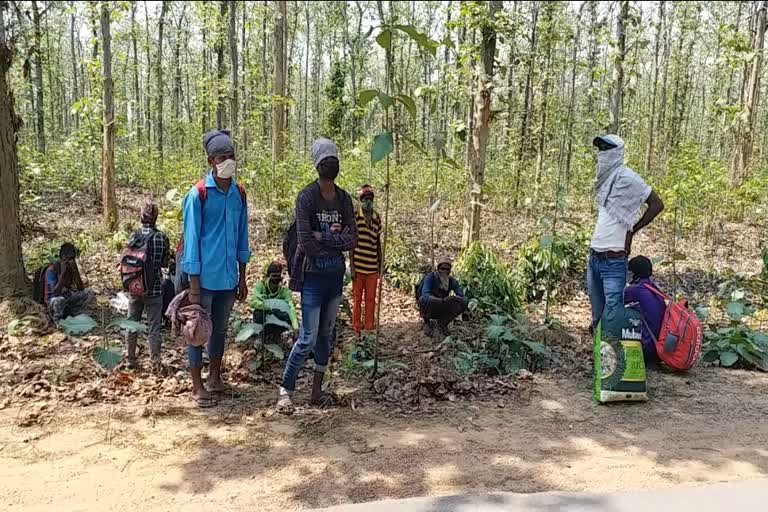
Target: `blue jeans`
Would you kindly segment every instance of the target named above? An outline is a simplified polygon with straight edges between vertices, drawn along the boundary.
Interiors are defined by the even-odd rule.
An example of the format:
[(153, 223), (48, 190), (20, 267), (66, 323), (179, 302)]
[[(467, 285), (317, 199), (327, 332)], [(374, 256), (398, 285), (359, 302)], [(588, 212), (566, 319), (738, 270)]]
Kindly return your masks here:
[(626, 283), (627, 269), (627, 258), (602, 258), (590, 253), (587, 272), (587, 288), (591, 304), (592, 324), (593, 329), (596, 328), (601, 319), (604, 319), (603, 325), (613, 325), (617, 316), (623, 314), (624, 301), (623, 294)]
[[(236, 298), (236, 292), (232, 290), (214, 291), (201, 289), (200, 301), (200, 305), (208, 311), (212, 322), (212, 333), (208, 343), (208, 354), (210, 358), (217, 358), (223, 356), (226, 336), (230, 314)], [(190, 366), (202, 366), (203, 362), (202, 356), (203, 348), (188, 345), (188, 354)]]
[(313, 351), (316, 371), (322, 372), (326, 369), (334, 339), (334, 330), (338, 309), (342, 300), (343, 274), (338, 273), (328, 274), (320, 274), (306, 273), (301, 293), (301, 302), (302, 320), (299, 336), (290, 353), (283, 376), (282, 387), (291, 394), (294, 390), (299, 370), (301, 369), (308, 354)]

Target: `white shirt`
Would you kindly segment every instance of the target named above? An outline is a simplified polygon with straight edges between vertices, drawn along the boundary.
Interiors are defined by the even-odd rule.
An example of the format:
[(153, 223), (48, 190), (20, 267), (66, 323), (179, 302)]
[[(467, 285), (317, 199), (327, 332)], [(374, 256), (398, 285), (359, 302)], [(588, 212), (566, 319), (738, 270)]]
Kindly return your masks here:
[(599, 207), (597, 221), (590, 246), (595, 252), (616, 251), (624, 251), (627, 231), (626, 227), (611, 216), (605, 207)]

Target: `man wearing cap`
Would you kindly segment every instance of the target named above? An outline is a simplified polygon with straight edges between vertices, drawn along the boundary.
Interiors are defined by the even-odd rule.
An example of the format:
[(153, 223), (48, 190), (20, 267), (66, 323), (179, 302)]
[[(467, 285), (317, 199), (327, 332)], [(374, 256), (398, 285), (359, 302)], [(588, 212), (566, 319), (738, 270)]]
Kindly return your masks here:
[(202, 347), (187, 346), (193, 384), (193, 398), (202, 406), (214, 405), (211, 392), (222, 392), (228, 389), (221, 378), (221, 372), (228, 321), (235, 299), (245, 301), (248, 293), (245, 270), (251, 254), (248, 242), (248, 212), (245, 194), (233, 178), (236, 169), (235, 152), (228, 130), (214, 130), (204, 134), (203, 143), (210, 168), (202, 184), (198, 184), (186, 194), (183, 204), (183, 232), (184, 244), (182, 269), (189, 277), (189, 299), (191, 303), (203, 305), (212, 319), (213, 331), (207, 346), (210, 365), (207, 390), (203, 385), (201, 376), (202, 364)]
[[(167, 268), (169, 261), (169, 241), (167, 236), (156, 228), (158, 213), (158, 206), (151, 202), (146, 202), (141, 211), (141, 228), (132, 234), (129, 246), (139, 243), (140, 239), (145, 239), (149, 256), (148, 261), (151, 268), (144, 270), (150, 274), (145, 276), (148, 287), (143, 296), (131, 296), (129, 303), (129, 319), (136, 321), (140, 321), (145, 310), (148, 322), (148, 339), (153, 370), (158, 371), (161, 365), (160, 351), (161, 347), (161, 332), (163, 320), (163, 297), (162, 268)], [(126, 364), (130, 369), (136, 365), (137, 332), (127, 334)]]
[[(265, 277), (256, 283), (250, 302), (253, 309), (253, 322), (264, 325), (264, 338), (271, 338), (284, 332), (287, 328), (277, 325), (269, 324), (265, 322), (267, 315), (274, 315), (281, 320), (290, 324), (290, 328), (294, 331), (298, 329), (298, 322), (293, 298), (290, 290), (283, 285), (283, 264), (279, 261), (272, 261), (268, 266)], [(276, 301), (284, 301), (284, 307), (272, 307), (265, 301)]]
[(657, 284), (652, 278), (652, 262), (646, 256), (636, 256), (630, 260), (628, 266), (631, 276), (631, 282), (624, 291), (624, 303), (629, 304), (636, 304), (642, 315), (644, 320), (641, 330), (643, 351), (646, 367), (652, 368), (658, 366), (658, 357), (655, 346), (656, 341), (660, 332), (664, 314), (666, 310), (666, 303)]
[[(627, 259), (632, 247), (633, 236), (657, 217), (664, 207), (660, 198), (640, 176), (624, 165), (624, 141), (616, 135), (610, 134), (597, 137), (592, 142), (598, 148), (597, 159), (597, 169), (593, 192), (598, 209), (598, 219), (591, 242), (587, 276), (587, 286), (591, 304), (592, 314), (591, 331), (595, 329), (602, 318), (606, 325), (612, 325), (622, 310), (624, 287), (626, 283)], [(644, 203), (649, 206), (640, 217), (640, 211)]]
[(374, 209), (374, 190), (368, 185), (364, 185), (359, 191), (360, 206), (356, 215), (356, 223), (358, 234), (358, 244), (351, 253), (351, 267), (353, 282), (353, 328), (358, 335), (361, 331), (363, 299), (365, 300), (365, 313), (364, 330), (373, 332), (375, 320), (377, 286), (381, 267), (381, 250), (380, 243), (381, 219), (379, 215)]
[(425, 323), (425, 331), (428, 336), (433, 336), (436, 327), (442, 336), (449, 336), (448, 325), (466, 310), (469, 302), (457, 280), (451, 275), (452, 261), (449, 257), (444, 256), (437, 260), (436, 271), (428, 273), (424, 278), (420, 286), (418, 304), (421, 315)]
[(342, 299), (343, 278), (346, 268), (344, 252), (352, 250), (356, 246), (358, 238), (354, 210), (351, 197), (334, 183), (339, 171), (339, 159), (335, 142), (322, 138), (314, 141), (311, 148), (311, 157), (320, 177), (299, 193), (296, 203), (296, 222), (297, 244), (296, 251), (290, 262), (290, 289), (301, 293), (302, 318), (299, 338), (293, 346), (287, 362), (279, 392), (278, 408), (289, 413), (292, 407), (291, 398), (294, 392), (298, 374), (309, 352), (313, 352), (315, 364), (311, 403), (323, 404), (322, 388), (323, 378), (330, 355), (337, 312)]

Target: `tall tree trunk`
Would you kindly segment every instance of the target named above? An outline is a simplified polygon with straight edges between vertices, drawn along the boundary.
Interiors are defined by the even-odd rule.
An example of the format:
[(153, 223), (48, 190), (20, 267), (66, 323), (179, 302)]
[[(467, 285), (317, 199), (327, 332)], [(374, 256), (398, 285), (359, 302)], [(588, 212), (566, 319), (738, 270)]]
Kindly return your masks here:
[(284, 155), (286, 136), (285, 130), (286, 126), (286, 64), (287, 42), (287, 0), (277, 0), (278, 15), (276, 19), (274, 37), (274, 77), (272, 119), (272, 157), (275, 162), (281, 161)]
[[(72, 64), (73, 78), (73, 82), (72, 103), (74, 104), (80, 97), (78, 85), (78, 68), (79, 56), (76, 51), (76, 39), (77, 39), (75, 27), (75, 12), (73, 10), (70, 16), (70, 48)], [(79, 128), (79, 114), (74, 114), (74, 121), (76, 129)], [(74, 7), (74, 2), (70, 2), (70, 7)]]
[(753, 152), (755, 130), (757, 123), (760, 98), (760, 87), (768, 5), (768, 0), (762, 0), (759, 5), (755, 20), (755, 35), (753, 41), (753, 51), (755, 56), (751, 63), (748, 77), (744, 87), (744, 92), (741, 110), (741, 115), (737, 124), (737, 130), (735, 150), (731, 164), (730, 182), (732, 186), (740, 186), (745, 180), (749, 174)]
[(131, 38), (133, 53), (133, 82), (134, 96), (133, 100), (135, 107), (135, 113), (133, 121), (133, 127), (136, 132), (136, 141), (142, 142), (142, 127), (143, 119), (141, 114), (141, 94), (139, 80), (139, 76), (140, 70), (138, 57), (137, 28), (135, 18), (138, 3), (134, 2), (131, 9)]
[(32, 0), (33, 28), (33, 39), (34, 49), (33, 53), (34, 69), (35, 100), (36, 120), (36, 146), (38, 152), (45, 153), (46, 151), (45, 114), (42, 56), (42, 43), (41, 14), (36, 0)]
[(113, 231), (117, 226), (118, 218), (115, 187), (115, 157), (114, 153), (115, 147), (115, 128), (113, 90), (112, 67), (111, 36), (110, 26), (111, 22), (109, 2), (101, 2), (102, 71), (103, 83), (103, 135), (102, 158), (102, 197), (103, 219), (104, 226), (107, 231)]
[(481, 219), (486, 160), (487, 145), (490, 131), (492, 83), (494, 71), (494, 62), (496, 50), (496, 15), (503, 7), (503, 2), (499, 0), (491, 0), (488, 4), (488, 18), (482, 27), (481, 58), (476, 70), (474, 104), (475, 102), (475, 118), (470, 141), (468, 145), (468, 156), (467, 160), (470, 186), (469, 195), (469, 205), (465, 213), (462, 241), (462, 246), (466, 247), (471, 243), (480, 239)]
[(505, 139), (511, 138), (514, 121), (514, 106), (517, 94), (515, 86), (515, 70), (518, 60), (516, 45), (516, 32), (517, 24), (515, 20), (518, 6), (518, 1), (514, 0), (511, 13), (512, 25), (511, 32), (509, 38), (509, 51), (507, 63), (507, 97), (506, 101), (507, 115), (507, 121), (505, 129)]
[[(538, 138), (538, 144), (536, 156), (535, 179), (534, 197), (538, 197), (538, 193), (543, 172), (545, 145), (547, 139), (546, 132), (549, 94), (551, 82), (552, 40), (551, 33), (546, 36), (545, 64), (543, 74), (542, 97)], [(556, 3), (548, 3), (545, 7), (544, 25), (549, 31), (553, 31), (552, 23), (553, 17), (553, 7)]]
[[(263, 78), (262, 94), (268, 95), (270, 89), (268, 73), (269, 68), (267, 54), (268, 56), (267, 45), (268, 47), (267, 26), (267, 19), (268, 15), (265, 8), (263, 19), (262, 17), (262, 35), (261, 54), (262, 66), (261, 75)], [(271, 124), (269, 119), (270, 115), (270, 108), (265, 101), (262, 111), (262, 136), (265, 145), (268, 142), (270, 126)]]
[(11, 67), (14, 53), (6, 37), (5, 26), (5, 1), (0, 7), (0, 216), (3, 220), (0, 224), (0, 237), (2, 241), (0, 253), (0, 297), (8, 297), (29, 293), (29, 285), (23, 263), (19, 200), (19, 172), (16, 139), (16, 134), (21, 124), (21, 118), (16, 115), (13, 92), (8, 81), (8, 72)]
[(150, 40), (150, 32), (148, 8), (146, 0), (144, 0), (146, 40), (146, 60), (147, 64), (146, 69), (146, 79), (145, 83), (146, 87), (145, 100), (145, 107), (144, 111), (145, 117), (145, 130), (147, 147), (150, 147), (152, 142), (152, 122), (151, 95), (149, 92), (152, 82), (152, 65), (151, 50), (153, 46)]
[(240, 137), (240, 157), (245, 163), (247, 155), (249, 126), (248, 128), (249, 112), (249, 99), (248, 95), (249, 87), (247, 70), (246, 65), (250, 62), (249, 57), (247, 34), (248, 21), (247, 18), (248, 6), (244, 4), (242, 11), (241, 38), (241, 72), (242, 76), (241, 89), (241, 98), (240, 100), (242, 105)]
[(570, 93), (566, 125), (567, 135), (567, 143), (565, 169), (565, 184), (567, 190), (570, 185), (571, 172), (573, 149), (573, 130), (575, 113), (576, 83), (576, 79), (578, 59), (578, 50), (580, 46), (583, 10), (587, 3), (585, 2), (580, 7), (576, 21), (577, 29), (573, 42), (571, 60)]
[[(309, 64), (309, 58), (311, 46), (310, 29), (311, 31), (310, 18), (310, 6), (309, 1), (305, 0), (304, 4), (305, 8), (306, 24), (306, 41), (305, 56), (304, 79), (304, 87), (303, 110), (304, 114), (303, 119), (303, 138), (302, 151), (307, 151), (309, 142), (308, 139), (308, 120), (309, 116), (308, 109), (308, 104)], [(356, 103), (355, 96), (356, 93), (353, 79), (352, 89), (353, 105)], [(352, 77), (354, 77), (354, 69), (351, 69)], [(354, 127), (353, 129), (353, 144), (354, 142)], [(353, 64), (352, 68), (354, 68), (354, 59)]]
[[(298, 17), (299, 9), (294, 7), (293, 12), (293, 18), (292, 29), (286, 32), (286, 40), (290, 40), (289, 44), (287, 43), (288, 52), (285, 66), (286, 72), (286, 98), (293, 100), (292, 86), (291, 88), (292, 81), (293, 69), (291, 65), (293, 58), (298, 29)], [(290, 131), (290, 112), (286, 105), (284, 113), (285, 116), (284, 129), (286, 133)]]
[(536, 51), (538, 39), (538, 17), (540, 6), (540, 2), (532, 2), (532, 18), (530, 38), (530, 51), (528, 57), (528, 65), (524, 98), (517, 159), (515, 163), (516, 171), (515, 187), (513, 207), (517, 208), (519, 202), (519, 198), (522, 169), (527, 152), (528, 146), (528, 134), (530, 123), (530, 119), (532, 115), (531, 111), (533, 103), (533, 80), (536, 58)]
[(657, 90), (659, 75), (659, 57), (661, 46), (662, 35), (664, 30), (665, 10), (665, 0), (660, 0), (658, 10), (658, 22), (655, 36), (654, 51), (654, 73), (651, 97), (650, 102), (650, 110), (645, 160), (645, 171), (650, 174), (653, 162), (654, 136), (654, 129), (656, 114), (656, 108)]
[(216, 92), (217, 98), (217, 110), (216, 114), (217, 124), (217, 129), (223, 129), (225, 122), (225, 92), (222, 85), (226, 77), (225, 68), (223, 27), (227, 16), (228, 0), (220, 0), (220, 12), (219, 25), (216, 31), (217, 69), (217, 80), (216, 84), (217, 88)]
[(228, 35), (229, 39), (230, 69), (230, 101), (229, 126), (233, 130), (235, 145), (237, 149), (240, 137), (239, 125), (238, 96), (238, 59), (237, 36), (237, 28), (236, 24), (237, 18), (237, 11), (236, 7), (237, 3), (235, 0), (229, 0), (229, 28)]
[(617, 47), (616, 54), (614, 58), (613, 89), (610, 99), (610, 111), (611, 121), (607, 131), (613, 134), (618, 134), (621, 128), (621, 121), (623, 110), (624, 84), (624, 63), (626, 56), (626, 25), (629, 18), (629, 0), (621, 0), (621, 5), (620, 12), (617, 19)]
[(164, 163), (164, 129), (163, 125), (164, 117), (164, 90), (163, 67), (163, 53), (164, 33), (165, 19), (169, 4), (168, 0), (162, 0), (161, 11), (158, 28), (158, 51), (156, 63), (157, 92), (158, 96), (157, 107), (157, 147), (159, 155), (160, 166), (162, 170)]
[[(205, 94), (210, 86), (210, 79), (207, 71), (209, 67), (209, 52), (207, 40), (207, 31), (205, 29), (202, 33), (202, 37), (203, 43), (201, 72), (203, 77), (203, 94)], [(202, 122), (201, 131), (204, 133), (210, 129), (210, 103), (206, 98), (203, 102)]]

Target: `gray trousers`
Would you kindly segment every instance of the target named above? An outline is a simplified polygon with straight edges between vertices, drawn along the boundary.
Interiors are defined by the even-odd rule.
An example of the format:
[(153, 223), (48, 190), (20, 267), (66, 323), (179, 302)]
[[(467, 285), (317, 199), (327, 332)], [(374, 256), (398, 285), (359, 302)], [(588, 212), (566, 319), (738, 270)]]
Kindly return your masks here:
[(49, 307), (54, 320), (58, 321), (67, 316), (75, 316), (81, 313), (94, 299), (96, 295), (89, 289), (77, 291), (64, 295), (51, 298), (49, 302)]
[[(146, 310), (148, 326), (148, 339), (152, 361), (160, 359), (161, 342), (162, 342), (161, 334), (163, 319), (162, 315), (163, 297), (160, 295), (155, 297), (137, 297), (131, 296), (129, 304), (129, 319), (136, 321), (141, 321), (144, 312)], [(129, 333), (127, 336), (127, 353), (126, 355), (129, 360), (135, 360), (137, 343), (138, 333)]]

